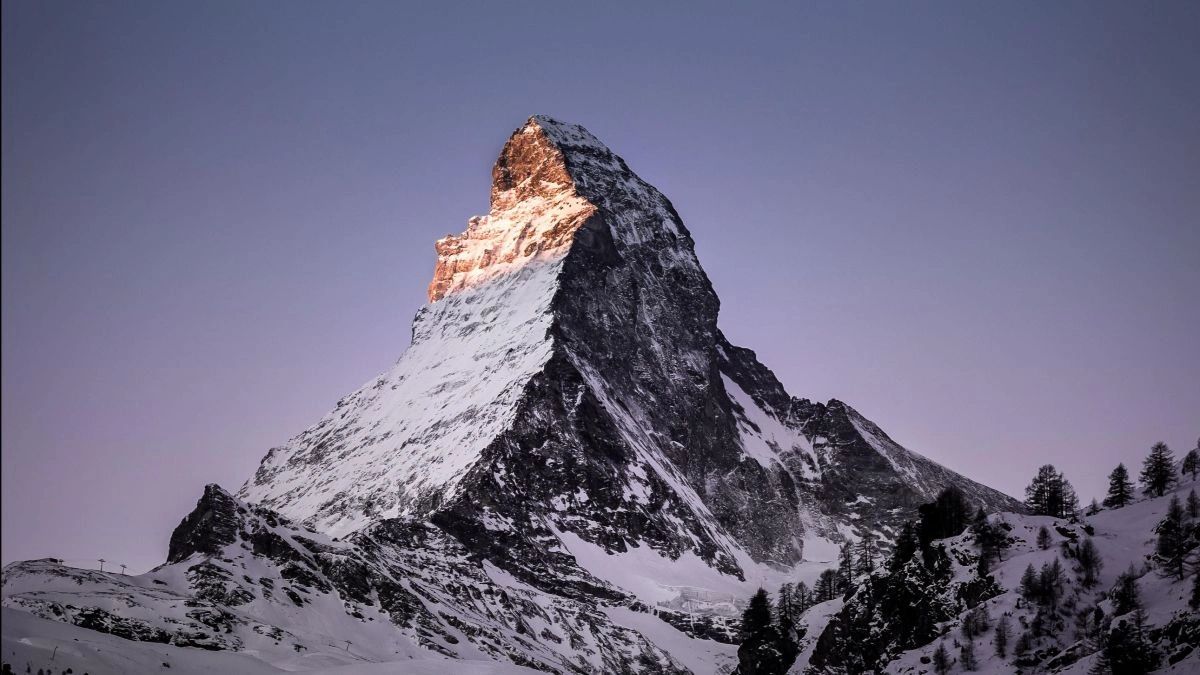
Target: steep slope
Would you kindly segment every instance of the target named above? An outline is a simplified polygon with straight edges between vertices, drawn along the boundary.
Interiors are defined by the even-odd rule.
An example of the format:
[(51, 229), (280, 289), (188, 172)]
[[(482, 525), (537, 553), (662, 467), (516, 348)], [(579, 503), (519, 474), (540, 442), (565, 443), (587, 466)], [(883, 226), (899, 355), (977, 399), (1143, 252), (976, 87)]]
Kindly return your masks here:
[(669, 201), (582, 127), (536, 116), (511, 135), (494, 167), (490, 212), (471, 220), (465, 233), (440, 239), (429, 300), (414, 319), (412, 345), (392, 368), (344, 399), (320, 422), (269, 453), (235, 497), (212, 485), (172, 538), (167, 564), (142, 577), (101, 576), (47, 562), (17, 564), (5, 570), (5, 605), (135, 639), (253, 652), (280, 668), (296, 665), (293, 653), (338, 658), (330, 646), (371, 643), (355, 658), (376, 661), (437, 656), (499, 660), (556, 672), (712, 672), (732, 663), (738, 603), (759, 585), (812, 576), (832, 558), (838, 542), (872, 529), (886, 541), (917, 506), (951, 483), (988, 510), (1021, 508), (1014, 500), (906, 450), (854, 410), (838, 400), (823, 404), (793, 398), (751, 351), (731, 345), (717, 328), (719, 301), (694, 252), (693, 240)]

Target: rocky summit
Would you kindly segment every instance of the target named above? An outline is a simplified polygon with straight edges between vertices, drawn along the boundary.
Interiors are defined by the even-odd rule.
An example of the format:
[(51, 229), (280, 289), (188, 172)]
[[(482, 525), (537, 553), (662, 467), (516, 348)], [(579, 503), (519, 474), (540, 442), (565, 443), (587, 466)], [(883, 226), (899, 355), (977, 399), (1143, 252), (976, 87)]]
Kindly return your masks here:
[(1018, 502), (900, 446), (848, 404), (794, 398), (751, 350), (730, 344), (718, 327), (719, 300), (695, 253), (693, 239), (670, 201), (583, 127), (535, 115), (510, 136), (493, 168), (490, 212), (470, 219), (466, 231), (440, 239), (427, 303), (415, 316), (410, 347), (390, 369), (341, 400), (324, 419), (266, 455), (254, 476), (234, 494), (212, 485), (172, 536), (167, 563), (138, 578), (74, 569), (49, 560), (18, 563), (5, 571), (5, 605), (43, 618), (139, 641), (249, 654), (273, 668), (309, 669), (347, 663), (447, 658), (563, 673), (723, 673), (736, 665), (737, 615), (754, 588), (810, 577), (830, 566), (840, 543), (870, 534), (886, 547), (923, 504), (951, 485), (988, 512), (1022, 510)]

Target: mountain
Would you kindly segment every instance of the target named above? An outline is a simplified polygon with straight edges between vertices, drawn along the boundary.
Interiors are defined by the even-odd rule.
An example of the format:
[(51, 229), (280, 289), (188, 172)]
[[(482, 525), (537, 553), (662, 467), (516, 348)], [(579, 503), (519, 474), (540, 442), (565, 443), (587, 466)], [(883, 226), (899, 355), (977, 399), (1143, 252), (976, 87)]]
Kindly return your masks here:
[(584, 128), (536, 115), (510, 136), (494, 166), (490, 212), (436, 243), (437, 261), (427, 303), (414, 318), (411, 346), (392, 368), (345, 398), (324, 419), (266, 455), (256, 473), (235, 495), (212, 485), (172, 535), (166, 564), (138, 578), (73, 569), (49, 560), (18, 563), (4, 570), (4, 606), (134, 640), (249, 653), (270, 664), (288, 668), (440, 657), (501, 662), (553, 672), (716, 672), (735, 660), (738, 603), (758, 586), (814, 575), (833, 559), (838, 544), (869, 532), (887, 545), (922, 504), (950, 485), (987, 511), (1020, 511), (1020, 503), (900, 446), (848, 404), (793, 398), (750, 350), (730, 344), (718, 327), (719, 300), (695, 254), (693, 240), (671, 203)]

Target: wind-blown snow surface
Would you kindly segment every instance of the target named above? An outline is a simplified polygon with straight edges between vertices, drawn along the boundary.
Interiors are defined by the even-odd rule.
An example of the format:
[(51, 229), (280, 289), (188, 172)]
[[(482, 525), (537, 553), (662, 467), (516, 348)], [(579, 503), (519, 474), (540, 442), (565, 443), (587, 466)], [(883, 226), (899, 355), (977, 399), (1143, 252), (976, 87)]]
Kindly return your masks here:
[(433, 494), (446, 499), (484, 449), (511, 421), (527, 380), (542, 369), (551, 354), (549, 306), (561, 262), (538, 262), (481, 286), (471, 287), (422, 309), (414, 322), (412, 345), (392, 369), (341, 401), (326, 418), (291, 441), (287, 447), (272, 449), (241, 495), (298, 520), (308, 519), (315, 527), (333, 536), (345, 535), (376, 519), (408, 515)]
[[(0, 644), (0, 658), (17, 673), (32, 672), (62, 673), (69, 670), (80, 675), (140, 675), (154, 673), (177, 675), (273, 675), (297, 670), (272, 666), (249, 653), (210, 651), (157, 643), (133, 642), (111, 635), (56, 621), (47, 620), (25, 612), (4, 608), (2, 614), (3, 635)], [(494, 661), (468, 661), (425, 655), (421, 657), (380, 663), (360, 661), (303, 670), (311, 675), (444, 675), (451, 672), (460, 675), (534, 675), (541, 671)]]
[(325, 667), (352, 657), (378, 662), (439, 658), (504, 661), (554, 672), (715, 672), (729, 666), (740, 604), (757, 586), (812, 579), (831, 562), (839, 543), (873, 529), (883, 541), (931, 495), (951, 483), (988, 510), (1020, 507), (1010, 498), (905, 450), (846, 404), (793, 398), (751, 351), (729, 344), (717, 326), (719, 300), (697, 258), (691, 236), (671, 203), (584, 128), (538, 116), (513, 133), (495, 164), (489, 214), (471, 219), (465, 233), (440, 238), (429, 303), (416, 314), (411, 346), (392, 368), (344, 399), (319, 423), (269, 453), (235, 498), (213, 485), (173, 535), (167, 564), (142, 577), (100, 576), (41, 560), (5, 569), (5, 606), (135, 639), (250, 653), (279, 668)]

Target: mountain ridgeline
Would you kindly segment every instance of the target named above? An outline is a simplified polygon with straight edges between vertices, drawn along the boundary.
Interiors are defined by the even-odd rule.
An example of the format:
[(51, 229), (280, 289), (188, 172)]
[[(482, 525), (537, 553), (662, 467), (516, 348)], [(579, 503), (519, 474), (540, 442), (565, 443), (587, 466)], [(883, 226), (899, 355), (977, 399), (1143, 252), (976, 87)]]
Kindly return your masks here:
[(842, 542), (867, 536), (890, 546), (919, 507), (951, 485), (987, 512), (1021, 512), (1022, 504), (902, 447), (848, 404), (794, 398), (751, 350), (730, 344), (718, 327), (719, 300), (694, 251), (693, 239), (671, 203), (584, 128), (537, 115), (512, 134), (494, 165), (490, 212), (436, 243), (437, 261), (426, 304), (415, 316), (411, 346), (390, 369), (338, 402), (331, 414), (265, 456), (257, 472), (235, 495), (213, 485), (172, 536), (166, 564), (134, 578), (69, 568), (50, 561), (21, 562), (5, 570), (5, 606), (132, 640), (246, 652), (273, 666), (290, 669), (319, 654), (321, 663), (444, 658), (492, 661), (551, 672), (718, 672), (736, 665), (738, 603), (760, 584), (780, 583), (810, 566), (826, 567)]

